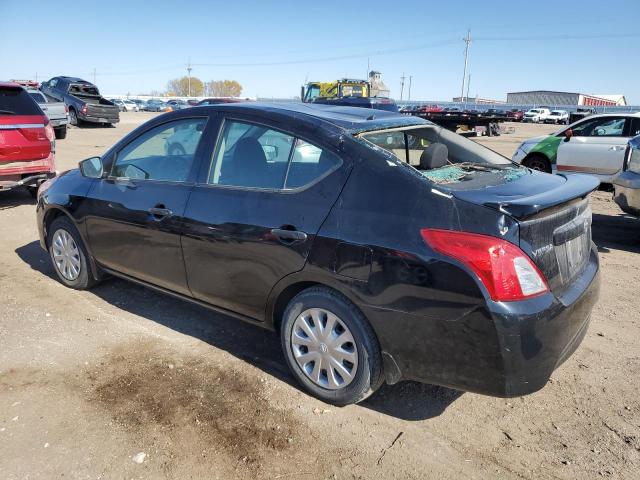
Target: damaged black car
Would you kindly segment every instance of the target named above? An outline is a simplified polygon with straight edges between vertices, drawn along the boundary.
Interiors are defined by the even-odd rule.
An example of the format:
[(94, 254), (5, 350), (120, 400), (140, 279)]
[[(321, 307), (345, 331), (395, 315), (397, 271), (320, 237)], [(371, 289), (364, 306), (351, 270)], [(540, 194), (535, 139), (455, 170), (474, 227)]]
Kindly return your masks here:
[[(48, 252), (60, 282), (75, 289), (89, 289), (108, 276), (121, 277), (277, 332), (291, 373), (307, 391), (325, 401), (340, 405), (361, 401), (383, 384), (408, 379), (496, 396), (519, 396), (541, 389), (557, 367), (573, 353), (585, 335), (599, 286), (597, 251), (591, 239), (591, 213), (588, 197), (599, 181), (589, 176), (548, 175), (522, 167), (486, 148), (419, 118), (357, 108), (302, 104), (277, 105), (246, 103), (199, 107), (165, 114), (145, 123), (104, 153), (40, 186), (37, 208), (41, 244)], [(167, 148), (167, 142), (180, 142), (180, 148)]]

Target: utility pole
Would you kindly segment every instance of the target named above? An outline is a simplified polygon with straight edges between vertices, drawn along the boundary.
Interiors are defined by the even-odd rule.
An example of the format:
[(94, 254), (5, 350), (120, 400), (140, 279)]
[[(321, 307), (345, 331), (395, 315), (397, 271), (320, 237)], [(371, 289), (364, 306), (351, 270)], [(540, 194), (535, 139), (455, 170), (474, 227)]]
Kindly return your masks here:
[(405, 80), (406, 78), (404, 73), (403, 71), (401, 78), (401, 92), (400, 99), (402, 102), (403, 98), (403, 93)]
[(408, 101), (410, 101), (411, 97), (411, 89), (412, 81), (412, 77), (410, 74), (409, 78), (408, 95)]
[(192, 68), (191, 66), (190, 59), (189, 57), (187, 66), (188, 76), (188, 96), (191, 96), (191, 72)]
[(468, 102), (469, 97), (470, 85), (471, 74), (469, 74), (467, 78), (468, 78), (467, 83), (466, 99)]
[(468, 30), (467, 36), (462, 40), (466, 43), (464, 57), (465, 57), (464, 66), (464, 70), (462, 82), (461, 95), (461, 100), (464, 100), (465, 83), (467, 75), (468, 58), (469, 48), (472, 41), (471, 40), (470, 30)]
[(35, 78), (36, 84), (38, 81), (38, 74), (36, 71)]
[(367, 61), (367, 69), (365, 77), (365, 81), (366, 79), (368, 82), (369, 77), (370, 67), (370, 60), (368, 56)]

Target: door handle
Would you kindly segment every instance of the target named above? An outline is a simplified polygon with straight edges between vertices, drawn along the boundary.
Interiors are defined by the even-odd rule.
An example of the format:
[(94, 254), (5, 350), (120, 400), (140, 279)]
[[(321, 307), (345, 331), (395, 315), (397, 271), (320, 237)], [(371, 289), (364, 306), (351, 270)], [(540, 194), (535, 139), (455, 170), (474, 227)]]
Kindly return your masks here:
[(614, 151), (621, 151), (625, 149), (627, 147), (623, 146), (611, 146), (609, 149), (609, 150)]
[(307, 233), (293, 229), (279, 228), (271, 229), (271, 233), (278, 238), (281, 242), (286, 243), (293, 243), (297, 241), (305, 241), (307, 238)]
[(171, 210), (166, 208), (162, 205), (157, 206), (149, 209), (148, 212), (154, 219), (159, 221), (171, 216), (172, 216), (172, 212)]

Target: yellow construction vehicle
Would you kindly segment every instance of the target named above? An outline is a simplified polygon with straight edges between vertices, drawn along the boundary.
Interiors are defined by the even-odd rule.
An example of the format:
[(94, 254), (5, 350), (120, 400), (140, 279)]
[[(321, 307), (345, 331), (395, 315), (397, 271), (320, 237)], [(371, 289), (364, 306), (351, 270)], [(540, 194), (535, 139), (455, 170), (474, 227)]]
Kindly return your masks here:
[(306, 103), (314, 102), (317, 99), (337, 99), (347, 97), (368, 98), (370, 95), (370, 83), (364, 80), (348, 79), (345, 78), (330, 82), (309, 82), (301, 88), (301, 100)]

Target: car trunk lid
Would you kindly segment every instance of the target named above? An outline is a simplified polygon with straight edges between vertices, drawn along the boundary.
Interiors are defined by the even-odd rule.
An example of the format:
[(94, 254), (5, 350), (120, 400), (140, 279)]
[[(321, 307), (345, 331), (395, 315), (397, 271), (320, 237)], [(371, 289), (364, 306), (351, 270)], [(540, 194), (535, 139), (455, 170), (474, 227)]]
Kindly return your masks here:
[(52, 141), (47, 134), (46, 127), (48, 119), (42, 115), (0, 115), (0, 173), (4, 169), (14, 169), (19, 163), (46, 159), (52, 151)]
[(589, 205), (588, 195), (599, 185), (599, 181), (593, 177), (585, 175), (550, 175), (534, 173), (516, 180), (481, 189), (463, 190), (453, 189), (449, 192), (459, 199), (486, 206), (510, 216), (518, 221), (520, 246), (532, 259), (544, 274), (552, 291), (557, 294), (562, 293), (585, 268), (589, 260), (591, 245), (591, 209)]

